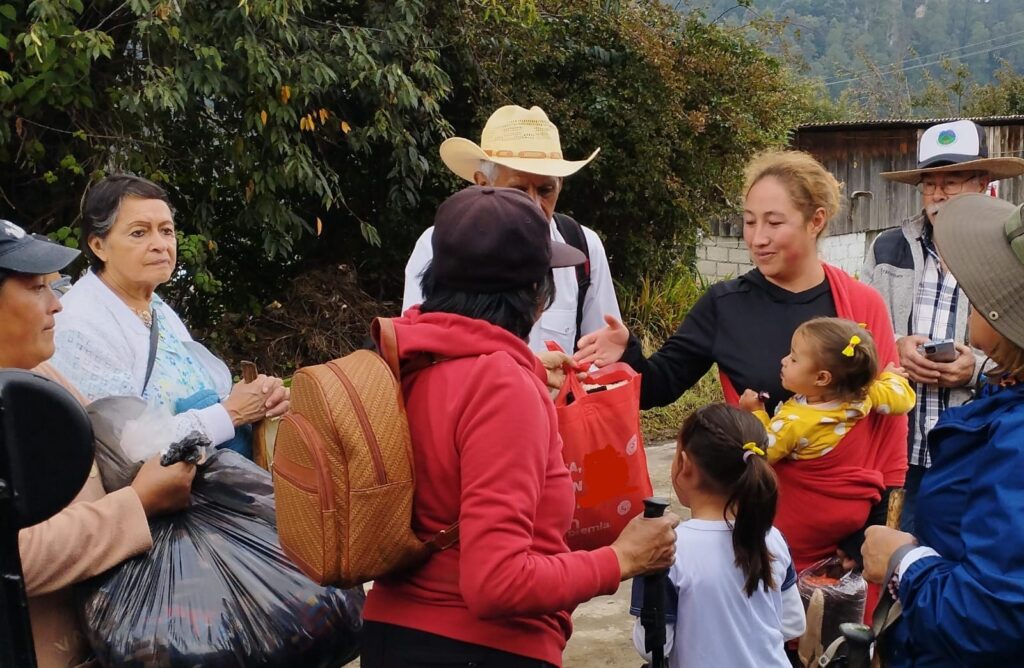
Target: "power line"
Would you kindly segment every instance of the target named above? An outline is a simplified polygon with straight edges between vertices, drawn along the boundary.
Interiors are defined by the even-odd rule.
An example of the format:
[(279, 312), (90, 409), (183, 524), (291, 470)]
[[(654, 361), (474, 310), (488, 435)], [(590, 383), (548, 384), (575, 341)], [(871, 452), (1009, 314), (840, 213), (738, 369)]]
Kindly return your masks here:
[[(957, 58), (967, 58), (1022, 44), (1024, 44), (1024, 38), (1007, 44), (997, 45), (984, 49), (968, 53), (958, 54)], [(881, 71), (880, 73), (884, 75), (890, 75), (902, 72), (906, 72), (938, 64), (942, 62), (943, 58), (939, 58), (932, 61), (917, 64), (899, 68)], [(870, 70), (866, 70), (859, 74), (845, 79), (826, 82), (825, 86), (832, 86), (857, 81), (862, 79), (870, 73)]]
[[(1024, 30), (1021, 30), (985, 40), (960, 46), (942, 51), (932, 53), (913, 57), (897, 63), (891, 63), (880, 68), (883, 71), (889, 71), (896, 72), (901, 70), (917, 61), (928, 59), (931, 60), (938, 56), (945, 56), (962, 50), (971, 48), (992, 42), (1014, 37), (1020, 35), (1024, 35)], [(825, 83), (828, 85), (840, 79), (841, 75), (830, 80), (826, 79)]]

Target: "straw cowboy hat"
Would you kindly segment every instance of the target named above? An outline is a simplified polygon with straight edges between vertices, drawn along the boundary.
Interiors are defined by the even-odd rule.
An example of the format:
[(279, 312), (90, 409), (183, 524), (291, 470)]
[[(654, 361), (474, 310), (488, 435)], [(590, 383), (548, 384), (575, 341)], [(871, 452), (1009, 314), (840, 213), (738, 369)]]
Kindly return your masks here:
[(443, 142), (440, 148), (440, 156), (447, 167), (454, 173), (470, 182), (474, 182), (474, 174), (480, 170), (480, 161), (485, 160), (519, 171), (548, 176), (565, 177), (573, 174), (590, 162), (600, 152), (598, 147), (586, 160), (570, 161), (563, 159), (558, 129), (548, 118), (543, 110), (535, 105), (530, 110), (514, 105), (508, 105), (500, 108), (491, 115), (483, 129), (479, 145), (467, 139), (456, 137), (450, 138)]
[(959, 120), (930, 126), (921, 136), (918, 147), (918, 169), (880, 173), (884, 179), (917, 186), (925, 173), (937, 173), (978, 171), (987, 173), (991, 181), (1013, 177), (1024, 173), (1024, 159), (1013, 157), (989, 158), (984, 132), (978, 125), (968, 120)]
[(1019, 346), (1024, 347), (1024, 225), (1021, 206), (983, 194), (970, 193), (955, 196), (943, 205), (936, 214), (934, 226), (936, 244), (941, 257), (976, 310), (1002, 335)]

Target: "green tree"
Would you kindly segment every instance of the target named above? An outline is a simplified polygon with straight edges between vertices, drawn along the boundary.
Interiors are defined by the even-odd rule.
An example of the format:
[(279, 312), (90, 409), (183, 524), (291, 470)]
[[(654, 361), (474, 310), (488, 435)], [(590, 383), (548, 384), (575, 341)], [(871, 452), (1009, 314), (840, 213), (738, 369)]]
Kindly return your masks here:
[(627, 282), (686, 258), (701, 224), (735, 205), (742, 164), (752, 152), (782, 142), (799, 120), (828, 118), (833, 112), (825, 95), (766, 54), (761, 43), (698, 12), (680, 15), (656, 0), (459, 0), (455, 2), (338, 0), (97, 0), (86, 5), (80, 0), (0, 1), (0, 43), (11, 55), (0, 72), (0, 212), (69, 244), (87, 183), (115, 170), (136, 172), (167, 185), (177, 211), (182, 268), (170, 291), (194, 323), (225, 311), (256, 313), (291, 277), (311, 267), (352, 263), (374, 296), (396, 296), (412, 240), (431, 222), (437, 203), (461, 184), (439, 162), (437, 146), (452, 133), (476, 138), (486, 117), (501, 104), (541, 105), (561, 128), (569, 156), (602, 146), (600, 158), (569, 182), (560, 206), (606, 234), (616, 276)]

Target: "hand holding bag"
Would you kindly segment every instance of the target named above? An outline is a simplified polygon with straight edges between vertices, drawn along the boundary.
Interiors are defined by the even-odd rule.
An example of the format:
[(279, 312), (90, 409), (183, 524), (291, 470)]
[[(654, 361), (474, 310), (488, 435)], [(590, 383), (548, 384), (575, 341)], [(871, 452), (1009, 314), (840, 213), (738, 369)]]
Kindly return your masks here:
[(572, 550), (591, 550), (611, 544), (630, 520), (643, 511), (643, 500), (653, 494), (641, 432), (639, 402), (641, 376), (626, 364), (616, 363), (594, 372), (581, 381), (571, 369), (567, 369), (566, 380), (554, 401), (563, 445), (563, 457), (571, 476), (576, 497), (576, 508), (567, 541)]

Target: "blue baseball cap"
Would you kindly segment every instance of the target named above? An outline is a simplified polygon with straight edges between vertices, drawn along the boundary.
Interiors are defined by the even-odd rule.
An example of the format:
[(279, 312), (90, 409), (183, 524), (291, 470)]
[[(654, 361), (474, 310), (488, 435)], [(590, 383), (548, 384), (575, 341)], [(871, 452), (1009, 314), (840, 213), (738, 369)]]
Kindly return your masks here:
[(74, 260), (80, 252), (36, 235), (30, 234), (17, 225), (7, 220), (0, 219), (0, 269), (24, 274), (47, 274), (61, 270)]

